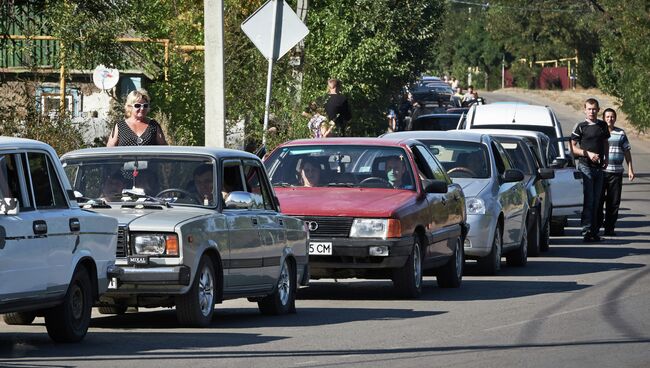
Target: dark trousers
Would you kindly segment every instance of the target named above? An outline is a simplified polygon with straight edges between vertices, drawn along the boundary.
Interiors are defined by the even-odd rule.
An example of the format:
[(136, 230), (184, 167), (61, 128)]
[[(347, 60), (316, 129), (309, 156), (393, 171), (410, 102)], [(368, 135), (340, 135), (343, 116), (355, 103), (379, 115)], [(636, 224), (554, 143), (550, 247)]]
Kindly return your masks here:
[(600, 167), (592, 166), (579, 162), (576, 168), (583, 174), (583, 204), (581, 221), (582, 233), (583, 236), (590, 235), (595, 235), (599, 232), (600, 225), (598, 222), (599, 216), (597, 215), (602, 193), (603, 179), (603, 172)]
[[(604, 175), (603, 185), (601, 198), (598, 210), (598, 226), (603, 225), (605, 231), (608, 232), (614, 231), (615, 226), (618, 216), (619, 208), (621, 199), (622, 187), (623, 173), (611, 173), (605, 172)], [(605, 206), (604, 223), (603, 222), (603, 209)]]

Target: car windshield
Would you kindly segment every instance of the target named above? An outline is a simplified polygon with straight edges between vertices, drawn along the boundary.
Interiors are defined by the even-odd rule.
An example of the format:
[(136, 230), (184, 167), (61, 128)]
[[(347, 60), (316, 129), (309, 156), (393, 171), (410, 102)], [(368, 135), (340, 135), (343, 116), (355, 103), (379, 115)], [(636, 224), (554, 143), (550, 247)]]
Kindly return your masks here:
[(274, 187), (307, 187), (311, 186), (320, 187), (367, 187), (415, 190), (414, 177), (406, 152), (402, 148), (394, 147), (343, 145), (316, 145), (312, 146), (291, 146), (283, 147), (275, 151), (265, 162), (266, 167)]
[(99, 200), (106, 202), (157, 201), (168, 203), (208, 206), (214, 206), (214, 196), (215, 164), (211, 158), (198, 156), (159, 155), (142, 154), (140, 155), (124, 155), (74, 158), (68, 158), (63, 161), (65, 171), (77, 196), (80, 203)]
[(473, 142), (442, 140), (434, 140), (420, 139), (438, 159), (445, 169), (451, 178), (490, 178), (490, 173), (489, 156), (486, 146), (480, 143)]

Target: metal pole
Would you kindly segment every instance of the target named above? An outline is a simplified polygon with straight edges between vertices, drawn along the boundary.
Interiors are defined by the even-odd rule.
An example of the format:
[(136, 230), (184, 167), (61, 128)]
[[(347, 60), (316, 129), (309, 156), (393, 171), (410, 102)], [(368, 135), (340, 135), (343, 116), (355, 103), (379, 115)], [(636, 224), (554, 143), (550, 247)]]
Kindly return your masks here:
[(224, 79), (223, 36), (223, 0), (204, 0), (205, 58), (204, 74), (205, 82), (205, 130), (204, 134), (205, 138), (205, 145), (209, 147), (225, 147), (225, 114)]
[(59, 40), (60, 44), (60, 88), (60, 94), (59, 117), (63, 117), (65, 113), (66, 105), (65, 92), (66, 88), (65, 71), (65, 50), (64, 45), (62, 40)]
[(269, 112), (271, 95), (272, 79), (272, 72), (274, 60), (276, 56), (277, 30), (277, 16), (281, 6), (284, 0), (273, 0), (274, 4), (273, 10), (273, 14), (272, 31), (273, 36), (271, 46), (271, 51), (270, 56), (268, 60), (269, 64), (268, 63), (267, 83), (265, 105), (265, 109), (263, 126), (262, 145), (266, 147), (266, 139), (268, 127), (269, 117)]
[(504, 89), (505, 87), (505, 56), (503, 56), (502, 59), (502, 72), (501, 88)]

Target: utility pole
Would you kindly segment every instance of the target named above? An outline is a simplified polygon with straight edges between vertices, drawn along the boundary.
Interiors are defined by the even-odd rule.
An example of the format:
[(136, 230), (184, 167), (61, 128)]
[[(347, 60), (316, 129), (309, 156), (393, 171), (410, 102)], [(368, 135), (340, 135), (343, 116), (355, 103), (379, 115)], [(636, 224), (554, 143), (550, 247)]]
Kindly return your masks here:
[(224, 60), (223, 51), (224, 47), (223, 28), (223, 0), (204, 0), (204, 17), (205, 73), (205, 146), (210, 147), (225, 147), (225, 113)]

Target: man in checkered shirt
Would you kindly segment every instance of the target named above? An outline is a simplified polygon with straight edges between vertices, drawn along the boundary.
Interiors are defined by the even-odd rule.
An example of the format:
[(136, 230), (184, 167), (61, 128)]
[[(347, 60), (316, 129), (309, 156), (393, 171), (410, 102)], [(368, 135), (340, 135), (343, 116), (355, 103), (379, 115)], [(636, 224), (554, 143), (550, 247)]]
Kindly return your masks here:
[[(635, 176), (632, 163), (631, 152), (631, 147), (624, 130), (615, 126), (617, 115), (613, 109), (609, 108), (604, 110), (603, 115), (603, 120), (607, 123), (610, 134), (609, 143), (608, 165), (604, 172), (604, 181), (602, 194), (598, 212), (598, 224), (604, 225), (604, 235), (615, 236), (616, 234), (614, 230), (618, 215), (621, 198), (623, 174), (624, 173), (623, 158), (627, 163), (629, 181), (632, 181)], [(603, 209), (605, 206), (604, 223), (603, 222)]]

